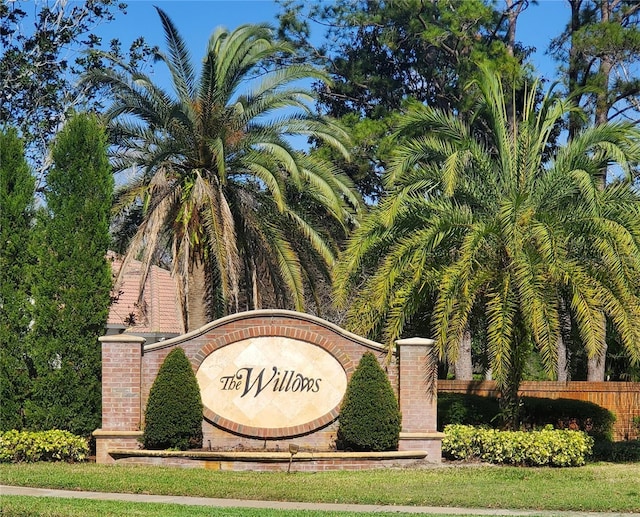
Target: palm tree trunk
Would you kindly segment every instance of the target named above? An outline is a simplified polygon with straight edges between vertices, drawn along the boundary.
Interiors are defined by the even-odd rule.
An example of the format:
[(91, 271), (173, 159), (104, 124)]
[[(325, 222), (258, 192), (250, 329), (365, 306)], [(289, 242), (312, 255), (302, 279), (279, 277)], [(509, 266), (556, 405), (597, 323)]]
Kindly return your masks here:
[(517, 429), (519, 425), (519, 411), (520, 407), (519, 392), (519, 388), (521, 380), (521, 376), (516, 370), (516, 368), (512, 368), (504, 386), (500, 389), (501, 394), (499, 402), (505, 429), (513, 430)]
[(261, 309), (261, 302), (259, 289), (257, 275), (257, 268), (255, 262), (252, 261), (251, 266), (251, 277), (252, 287), (253, 309), (256, 310)]
[(557, 339), (557, 352), (558, 356), (557, 361), (557, 380), (560, 382), (567, 382), (569, 379), (568, 370), (567, 351), (567, 347), (562, 335), (559, 335)]
[(455, 376), (456, 380), (473, 380), (472, 349), (472, 336), (469, 328), (467, 327), (464, 332), (461, 341), (457, 359), (455, 363)]
[(606, 359), (607, 345), (605, 344), (601, 354), (588, 358), (587, 370), (587, 381), (596, 382), (601, 382), (605, 380), (605, 373)]
[(520, 422), (520, 401), (519, 390), (522, 380), (526, 362), (531, 352), (531, 344), (530, 337), (522, 321), (514, 321), (514, 332), (511, 353), (511, 364), (505, 379), (500, 384), (500, 406), (505, 428), (513, 430), (518, 429)]
[(186, 297), (187, 305), (187, 332), (197, 329), (201, 327), (210, 321), (210, 313), (207, 306), (207, 286), (204, 262), (196, 259), (189, 265), (189, 274)]
[(560, 303), (560, 332), (557, 339), (557, 380), (561, 382), (566, 382), (570, 380), (569, 365), (569, 353), (567, 345), (568, 341), (566, 337), (570, 336), (571, 330), (571, 321), (567, 306), (566, 299), (561, 296)]

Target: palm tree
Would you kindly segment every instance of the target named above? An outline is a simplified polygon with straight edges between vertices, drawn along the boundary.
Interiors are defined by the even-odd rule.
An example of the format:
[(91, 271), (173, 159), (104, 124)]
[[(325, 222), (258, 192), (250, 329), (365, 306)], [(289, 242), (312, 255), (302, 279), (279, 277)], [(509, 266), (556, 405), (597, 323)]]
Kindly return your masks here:
[[(353, 330), (369, 335), (381, 334), (389, 345), (425, 310), (431, 311), (431, 325), (439, 355), (455, 361), (461, 338), (473, 313), (482, 315), (493, 376), (501, 389), (503, 406), (511, 424), (517, 422), (517, 391), (527, 356), (535, 345), (550, 376), (557, 362), (557, 339), (560, 334), (561, 307), (569, 308), (589, 357), (597, 354), (605, 345), (605, 316), (617, 329), (630, 360), (640, 362), (640, 198), (631, 185), (631, 163), (640, 159), (640, 131), (627, 123), (613, 123), (587, 129), (545, 161), (545, 150), (554, 127), (572, 106), (547, 94), (538, 110), (535, 106), (536, 83), (526, 95), (517, 122), (510, 122), (509, 113), (517, 112), (504, 95), (501, 81), (485, 69), (479, 83), (480, 101), (469, 125), (455, 115), (420, 105), (405, 115), (398, 134), (409, 135), (400, 145), (385, 181), (390, 193), (353, 234), (335, 275), (337, 298), (344, 303), (351, 286), (362, 278), (362, 271), (371, 273), (349, 314)], [(618, 165), (623, 177), (600, 191), (598, 178), (602, 166)]]
[(193, 329), (228, 311), (260, 307), (262, 295), (270, 294), (272, 303), (291, 305), (300, 311), (304, 306), (305, 286), (313, 286), (312, 274), (329, 270), (334, 261), (334, 246), (327, 221), (332, 221), (334, 229), (348, 229), (360, 204), (347, 177), (328, 163), (294, 149), (290, 137), (314, 138), (335, 148), (346, 156), (347, 135), (335, 122), (314, 115), (309, 103), (314, 99), (300, 81), (324, 77), (317, 69), (304, 65), (282, 65), (282, 59), (292, 52), (290, 46), (273, 41), (268, 26), (244, 25), (231, 32), (219, 27), (210, 37), (199, 76), (195, 73), (184, 41), (167, 14), (157, 8), (165, 33), (169, 54), (158, 52), (156, 57), (170, 72), (174, 94), (164, 91), (145, 74), (133, 69), (107, 69), (91, 73), (84, 80), (107, 87), (114, 101), (105, 114), (114, 144), (113, 163), (117, 171), (135, 171), (135, 176), (118, 191), (114, 219), (129, 230), (135, 222), (121, 271), (125, 271), (130, 259), (141, 256), (147, 272), (157, 252), (169, 258), (179, 289), (186, 329)]

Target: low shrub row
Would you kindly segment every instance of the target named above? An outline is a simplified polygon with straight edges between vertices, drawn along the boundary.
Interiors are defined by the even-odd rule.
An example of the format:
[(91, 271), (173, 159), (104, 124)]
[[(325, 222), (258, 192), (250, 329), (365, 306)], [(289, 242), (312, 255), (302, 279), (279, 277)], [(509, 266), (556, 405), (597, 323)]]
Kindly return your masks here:
[(620, 463), (631, 462), (640, 462), (640, 439), (635, 440), (623, 441), (616, 442), (602, 441), (596, 441), (593, 450), (593, 456), (594, 460)]
[(89, 447), (86, 440), (67, 431), (55, 430), (36, 432), (11, 430), (0, 434), (0, 462), (9, 463), (48, 461), (57, 461), (76, 462), (85, 460), (89, 453)]
[[(538, 429), (551, 424), (555, 429), (583, 430), (597, 441), (611, 441), (613, 434), (613, 425), (615, 421), (615, 415), (610, 411), (596, 404), (584, 401), (565, 399), (555, 399), (523, 397), (521, 401), (520, 415), (523, 428), (528, 429)], [(498, 399), (469, 394), (451, 393), (438, 393), (438, 429), (442, 430), (449, 424), (459, 424), (481, 426), (499, 427), (502, 423)]]
[(447, 425), (444, 430), (445, 436), (442, 442), (443, 457), (455, 460), (477, 460), (491, 463), (528, 466), (547, 466), (564, 467), (584, 465), (587, 457), (591, 454), (594, 440), (582, 431), (564, 430), (556, 430), (550, 426), (540, 431), (501, 431), (489, 428), (480, 428), (464, 425)]

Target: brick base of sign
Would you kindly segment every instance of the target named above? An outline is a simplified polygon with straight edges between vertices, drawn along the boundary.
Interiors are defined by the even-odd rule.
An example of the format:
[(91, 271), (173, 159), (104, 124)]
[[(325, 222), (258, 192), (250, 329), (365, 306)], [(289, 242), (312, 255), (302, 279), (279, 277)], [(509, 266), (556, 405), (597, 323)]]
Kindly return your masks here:
[(438, 458), (437, 462), (439, 462), (442, 455), (442, 449), (441, 444), (445, 434), (438, 432), (429, 432), (425, 433), (400, 433), (400, 436), (398, 448), (399, 451), (423, 451), (427, 452), (427, 458), (430, 458), (429, 462), (434, 462), (434, 458)]
[(142, 438), (143, 431), (106, 431), (98, 428), (93, 434), (96, 441), (96, 462), (101, 464), (114, 463), (114, 458), (110, 455), (109, 451), (113, 449), (120, 448), (134, 450), (143, 447), (139, 440)]
[(272, 440), (267, 440), (235, 435), (218, 428), (205, 421), (203, 425), (203, 448), (207, 448), (211, 447), (217, 450), (226, 450), (231, 451), (242, 450), (257, 451), (262, 449), (275, 450), (288, 450), (289, 444), (294, 443), (298, 444), (302, 447), (312, 450), (334, 450), (338, 425), (336, 421), (325, 428), (310, 433), (295, 437)]
[[(389, 356), (387, 349), (381, 345), (350, 333), (325, 320), (306, 314), (280, 310), (260, 310), (230, 315), (187, 334), (163, 342), (144, 345), (145, 339), (128, 333), (102, 337), (102, 428), (95, 431), (97, 463), (134, 463), (174, 465), (232, 470), (287, 470), (290, 461), (300, 470), (330, 470), (376, 468), (425, 462), (440, 463), (442, 434), (435, 432), (437, 419), (436, 380), (427, 378), (429, 370), (425, 369), (433, 341), (417, 338), (398, 341), (395, 353)], [(152, 384), (165, 357), (174, 347), (182, 347), (196, 374), (204, 373), (199, 383), (204, 395), (211, 387), (219, 389), (213, 396), (204, 397), (203, 446), (211, 455), (220, 450), (239, 455), (246, 451), (273, 451), (267, 460), (229, 458), (215, 455), (204, 458), (191, 455), (159, 454), (155, 451), (142, 451), (140, 440), (144, 426), (144, 411)], [(402, 418), (402, 428), (399, 450), (395, 454), (356, 456), (338, 452), (317, 452), (334, 450), (341, 393), (365, 351), (373, 352), (385, 370), (398, 399)], [(269, 394), (262, 377), (273, 393), (297, 393), (296, 383), (306, 387), (306, 399), (326, 388), (337, 397), (317, 400), (320, 405), (327, 400), (332, 402), (318, 414), (316, 402), (304, 406), (305, 398), (298, 398), (296, 404), (254, 404), (243, 409), (246, 413), (231, 413), (224, 417), (211, 406), (223, 395), (256, 400)], [(254, 366), (255, 358), (267, 355), (266, 340), (278, 347), (284, 343), (299, 342), (299, 348), (291, 348), (291, 354), (273, 359), (261, 366)], [(276, 417), (258, 417), (264, 407), (277, 407)], [(293, 442), (302, 451), (316, 451), (290, 457), (287, 451)], [(247, 363), (228, 352), (235, 349), (252, 357)], [(303, 354), (303, 360), (295, 366), (286, 365), (289, 357)], [(211, 374), (218, 365), (233, 365), (229, 372)], [(255, 420), (242, 421), (250, 412), (256, 412)], [(210, 366), (207, 361), (213, 354), (217, 354)], [(220, 410), (229, 411), (223, 404)], [(277, 454), (285, 454), (284, 460)]]
[(303, 451), (292, 454), (285, 452), (202, 452), (152, 451), (115, 449), (110, 451), (110, 455), (117, 464), (136, 465), (151, 465), (172, 466), (186, 468), (201, 468), (213, 470), (232, 471), (310, 472), (340, 470), (356, 470), (423, 466), (429, 454), (425, 451), (416, 451), (366, 452), (315, 452)]

